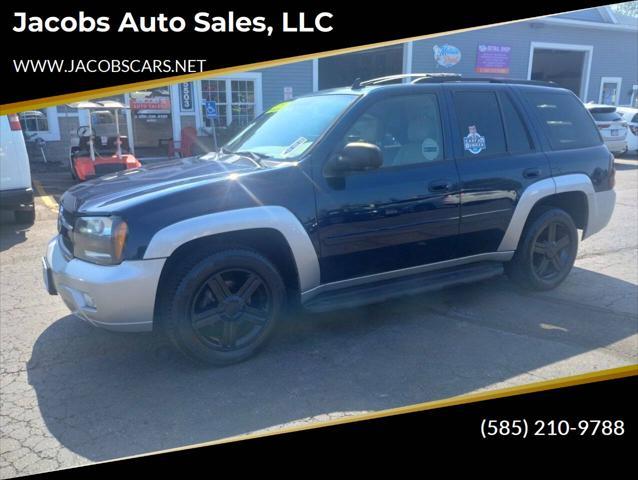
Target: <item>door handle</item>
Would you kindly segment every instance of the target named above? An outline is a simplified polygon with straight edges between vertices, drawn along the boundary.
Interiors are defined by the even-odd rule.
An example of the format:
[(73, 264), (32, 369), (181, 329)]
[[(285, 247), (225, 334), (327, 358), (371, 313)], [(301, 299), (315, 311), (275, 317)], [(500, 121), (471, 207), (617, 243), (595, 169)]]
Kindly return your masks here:
[(523, 171), (523, 177), (528, 179), (537, 178), (541, 176), (541, 170), (538, 168), (529, 168)]
[(453, 189), (453, 182), (449, 180), (436, 180), (429, 183), (428, 186), (429, 191), (434, 192), (447, 192)]

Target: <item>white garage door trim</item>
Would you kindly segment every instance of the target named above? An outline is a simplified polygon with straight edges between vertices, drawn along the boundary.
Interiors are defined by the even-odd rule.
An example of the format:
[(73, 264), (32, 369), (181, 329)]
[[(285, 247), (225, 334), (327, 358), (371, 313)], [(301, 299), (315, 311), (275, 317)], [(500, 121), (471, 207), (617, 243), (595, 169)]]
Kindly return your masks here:
[(581, 86), (579, 96), (583, 102), (585, 102), (589, 91), (589, 84), (593, 53), (593, 45), (568, 44), (558, 43), (536, 42), (531, 42), (530, 48), (527, 79), (531, 80), (534, 52), (537, 49), (548, 49), (585, 52), (585, 66), (581, 80)]

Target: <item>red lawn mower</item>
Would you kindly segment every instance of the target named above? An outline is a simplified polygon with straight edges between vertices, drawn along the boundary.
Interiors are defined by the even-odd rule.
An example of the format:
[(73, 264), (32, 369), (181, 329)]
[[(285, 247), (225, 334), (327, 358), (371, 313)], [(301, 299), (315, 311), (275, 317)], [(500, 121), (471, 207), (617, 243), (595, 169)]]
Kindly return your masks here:
[(69, 104), (69, 107), (88, 111), (89, 120), (88, 125), (79, 127), (77, 131), (77, 138), (70, 152), (70, 170), (73, 178), (80, 181), (128, 169), (138, 168), (142, 164), (129, 151), (128, 137), (120, 135), (119, 122), (119, 111), (130, 107), (116, 101), (105, 101), (95, 102), (86, 101)]

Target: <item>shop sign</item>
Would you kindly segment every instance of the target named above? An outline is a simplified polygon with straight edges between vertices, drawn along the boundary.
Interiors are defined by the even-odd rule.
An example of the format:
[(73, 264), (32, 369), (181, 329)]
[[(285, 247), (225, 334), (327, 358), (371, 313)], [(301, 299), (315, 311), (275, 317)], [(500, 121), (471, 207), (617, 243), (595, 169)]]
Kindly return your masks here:
[(503, 45), (479, 44), (478, 49), (475, 70), (478, 73), (505, 74), (509, 74), (510, 68), (511, 47)]
[(461, 59), (461, 53), (460, 49), (452, 45), (446, 44), (441, 46), (435, 45), (433, 48), (434, 54), (434, 58), (438, 65), (447, 68), (451, 67), (459, 63)]
[(148, 96), (150, 97), (138, 98), (131, 98), (130, 103), (131, 109), (136, 110), (163, 110), (170, 111), (171, 107), (170, 98), (166, 96)]

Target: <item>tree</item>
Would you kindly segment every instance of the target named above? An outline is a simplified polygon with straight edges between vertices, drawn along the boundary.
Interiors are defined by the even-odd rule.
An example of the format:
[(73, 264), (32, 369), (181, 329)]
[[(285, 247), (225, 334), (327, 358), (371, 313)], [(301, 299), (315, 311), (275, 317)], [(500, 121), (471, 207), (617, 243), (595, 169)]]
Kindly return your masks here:
[(619, 3), (611, 6), (612, 9), (617, 12), (625, 15), (634, 17), (638, 18), (638, 1), (632, 1), (630, 2)]

